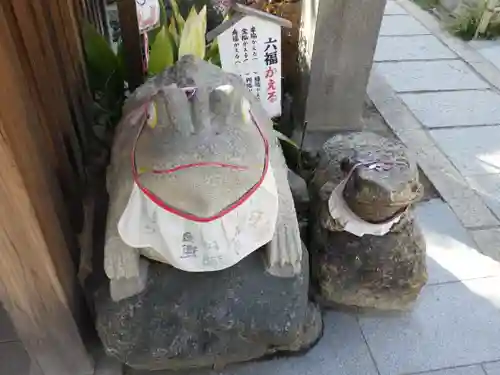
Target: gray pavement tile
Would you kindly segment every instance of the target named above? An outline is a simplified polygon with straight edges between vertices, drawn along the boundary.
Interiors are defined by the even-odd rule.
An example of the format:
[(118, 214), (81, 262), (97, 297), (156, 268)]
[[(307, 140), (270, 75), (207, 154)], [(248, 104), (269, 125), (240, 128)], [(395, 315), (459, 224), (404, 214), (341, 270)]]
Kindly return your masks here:
[(405, 9), (404, 9), (394, 1), (387, 1), (387, 2), (384, 13), (386, 15), (403, 15), (408, 14)]
[(466, 228), (475, 228), (489, 226), (496, 226), (500, 225), (499, 221), (489, 209), (482, 199), (471, 189), (462, 189), (460, 186), (459, 189), (463, 195), (461, 196), (452, 196), (444, 198), (453, 210), (459, 219)]
[(379, 35), (382, 36), (412, 35), (429, 35), (430, 33), (428, 30), (412, 17), (408, 15), (387, 15), (383, 17), (383, 18)]
[[(457, 168), (461, 174), (465, 176), (500, 173), (500, 126), (486, 126), (482, 127), (445, 129), (431, 131), (430, 133), (438, 146), (448, 157)], [(499, 104), (499, 117), (500, 115), (500, 102)]]
[(415, 210), (416, 221), (422, 230), (426, 245), (428, 264), (429, 285), (453, 281), (493, 276), (500, 276), (500, 263), (484, 255), (478, 251), (476, 244), (471, 236), (459, 221), (454, 213), (447, 204), (439, 199), (435, 199), (418, 205)]
[(374, 59), (375, 62), (386, 61), (417, 60), (450, 59), (455, 59), (456, 55), (443, 45), (438, 39), (431, 35), (422, 35), (420, 36), (401, 36), (379, 37)]
[(500, 362), (495, 362), (493, 363), (489, 363), (483, 364), (483, 367), (487, 375), (500, 375)]
[(403, 373), (422, 372), (451, 367), (464, 366), (474, 363), (500, 360), (500, 316), (499, 312), (500, 308), (500, 278), (493, 277), (429, 286), (425, 287), (413, 311), (397, 316), (384, 317), (376, 316), (360, 316), (360, 323), (381, 375), (398, 375)]
[(439, 92), (407, 94), (400, 94), (403, 101), (424, 126), (431, 128), (447, 127), (454, 126), (467, 126), (496, 124), (500, 123), (500, 95), (492, 91), (454, 91), (450, 92)]
[[(498, 217), (500, 217), (500, 174), (490, 174), (488, 175), (480, 175), (470, 176), (466, 178), (472, 188), (476, 190), (488, 206), (495, 214)], [(500, 154), (499, 156), (499, 162), (500, 160)]]
[(500, 228), (491, 228), (489, 229), (485, 229), (471, 230), (470, 232), (475, 241), (477, 245), (479, 250), (486, 256), (500, 263)]
[(1, 303), (0, 304), (0, 342), (11, 341), (18, 340), (18, 337), (10, 319), (7, 313), (3, 307)]
[(367, 88), (368, 95), (375, 105), (377, 109), (383, 117), (389, 127), (396, 132), (406, 132), (412, 130), (422, 130), (423, 128), (399, 97), (387, 82), (385, 78), (374, 69), (371, 74)]
[(440, 370), (422, 373), (418, 373), (418, 375), (485, 375), (483, 370), (480, 365), (472, 365), (474, 366), (470, 366), (454, 368)]
[(425, 91), (455, 90), (478, 89), (484, 89), (489, 88), (489, 85), (467, 66), (463, 61), (457, 60), (442, 60), (438, 61), (417, 61), (395, 62), (377, 63), (376, 70), (384, 76), (395, 91), (400, 92)]
[(472, 47), (486, 59), (492, 63), (496, 68), (500, 69), (500, 40), (476, 40), (468, 43)]
[[(303, 356), (276, 359), (267, 361), (250, 362), (246, 364), (231, 366), (222, 372), (208, 371), (194, 371), (178, 373), (166, 372), (155, 372), (155, 375), (270, 375), (293, 375), (297, 374), (304, 375), (351, 375), (355, 374), (372, 375), (377, 375), (378, 373), (369, 353), (368, 348), (362, 336), (360, 328), (354, 316), (336, 312), (327, 312), (324, 316), (324, 336), (315, 347)], [(134, 372), (130, 375), (146, 375), (150, 372)]]
[(18, 342), (8, 342), (4, 343), (0, 343), (0, 374), (4, 375), (30, 375), (34, 373), (34, 370), (31, 369), (31, 361), (29, 357), (22, 344)]
[[(417, 132), (414, 139), (409, 141), (410, 150), (416, 154), (418, 163), (427, 177), (438, 191), (441, 196), (450, 206), (460, 221), (466, 228), (470, 228), (500, 225), (498, 220), (484, 202), (473, 189), (469, 187), (468, 183), (447, 157), (435, 146), (429, 146), (425, 138), (419, 137)], [(408, 134), (397, 132), (405, 137), (409, 137), (413, 134), (409, 130)]]

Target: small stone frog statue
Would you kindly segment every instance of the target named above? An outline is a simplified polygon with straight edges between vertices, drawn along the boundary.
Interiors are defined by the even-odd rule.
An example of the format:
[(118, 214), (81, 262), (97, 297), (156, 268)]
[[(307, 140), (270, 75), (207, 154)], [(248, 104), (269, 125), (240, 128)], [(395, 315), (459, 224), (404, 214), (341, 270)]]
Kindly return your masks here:
[(317, 286), (318, 299), (326, 305), (342, 305), (389, 310), (406, 308), (416, 299), (427, 280), (425, 246), (421, 233), (412, 217), (411, 206), (419, 200), (422, 194), (422, 187), (419, 182), (417, 165), (400, 142), (367, 132), (336, 135), (325, 143), (320, 153), (320, 160), (309, 188), (313, 205), (313, 222), (311, 251), (312, 257), (312, 276)]

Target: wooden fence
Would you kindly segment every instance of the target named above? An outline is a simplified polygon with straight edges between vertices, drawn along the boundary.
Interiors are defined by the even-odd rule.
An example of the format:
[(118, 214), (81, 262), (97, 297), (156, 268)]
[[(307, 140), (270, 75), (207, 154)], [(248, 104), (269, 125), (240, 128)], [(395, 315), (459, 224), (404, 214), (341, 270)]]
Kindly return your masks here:
[(2, 77), (0, 94), (0, 296), (30, 356), (45, 375), (92, 374), (93, 368), (85, 350), (77, 324), (82, 302), (76, 277), (79, 248), (77, 238), (84, 228), (85, 216), (85, 197), (88, 178), (89, 151), (92, 119), (90, 110), (92, 102), (87, 83), (80, 34), (80, 22), (86, 18), (95, 24), (101, 32), (106, 33), (103, 0), (5, 0), (0, 3), (0, 73)]

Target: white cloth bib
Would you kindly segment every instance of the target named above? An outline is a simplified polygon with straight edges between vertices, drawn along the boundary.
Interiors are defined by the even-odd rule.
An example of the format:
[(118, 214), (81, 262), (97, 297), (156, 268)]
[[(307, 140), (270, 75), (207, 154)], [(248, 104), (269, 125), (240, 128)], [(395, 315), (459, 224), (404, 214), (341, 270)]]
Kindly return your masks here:
[(354, 213), (349, 207), (344, 198), (343, 193), (347, 183), (355, 169), (354, 167), (345, 179), (341, 181), (333, 191), (328, 201), (328, 207), (331, 217), (343, 227), (345, 231), (349, 232), (361, 238), (364, 234), (382, 236), (388, 233), (395, 224), (400, 221), (403, 214), (396, 215), (395, 217), (383, 223), (376, 224), (365, 221)]
[(271, 241), (274, 235), (278, 212), (278, 194), (272, 169), (269, 167), (262, 184), (245, 202), (222, 217), (206, 223), (191, 221), (169, 212), (155, 204), (135, 184), (127, 205), (118, 223), (118, 231), (123, 241), (131, 247), (139, 249), (146, 256), (188, 272), (197, 272), (218, 271), (234, 265), (251, 253)]

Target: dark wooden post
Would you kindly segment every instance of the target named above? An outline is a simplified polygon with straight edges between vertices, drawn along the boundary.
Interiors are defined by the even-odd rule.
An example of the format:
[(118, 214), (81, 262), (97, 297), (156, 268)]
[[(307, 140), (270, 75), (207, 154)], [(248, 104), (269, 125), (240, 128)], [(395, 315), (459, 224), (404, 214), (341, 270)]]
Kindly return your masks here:
[(120, 22), (121, 32), (125, 54), (125, 61), (127, 72), (127, 78), (130, 91), (134, 90), (143, 83), (143, 66), (141, 44), (138, 26), (136, 7), (135, 0), (119, 0), (117, 3)]

